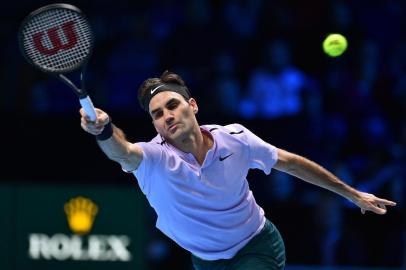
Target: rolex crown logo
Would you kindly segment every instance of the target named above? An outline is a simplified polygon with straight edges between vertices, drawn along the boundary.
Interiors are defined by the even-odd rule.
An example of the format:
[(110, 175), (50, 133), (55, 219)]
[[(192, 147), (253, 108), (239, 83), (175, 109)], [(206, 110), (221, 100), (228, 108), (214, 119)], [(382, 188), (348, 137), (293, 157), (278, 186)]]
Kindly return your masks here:
[(93, 225), (94, 219), (98, 211), (98, 206), (93, 202), (89, 199), (81, 196), (74, 198), (70, 199), (64, 206), (64, 210), (67, 216), (68, 223), (71, 230), (75, 233), (81, 235), (88, 233), (91, 229)]

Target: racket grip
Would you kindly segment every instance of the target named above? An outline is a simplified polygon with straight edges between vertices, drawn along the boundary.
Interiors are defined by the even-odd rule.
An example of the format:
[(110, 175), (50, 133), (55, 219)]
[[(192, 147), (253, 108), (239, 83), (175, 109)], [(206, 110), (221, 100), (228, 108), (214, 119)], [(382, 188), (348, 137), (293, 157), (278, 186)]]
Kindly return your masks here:
[(91, 121), (95, 121), (97, 117), (95, 109), (91, 100), (89, 96), (85, 96), (87, 97), (81, 98), (79, 99), (80, 103), (86, 114), (89, 118)]

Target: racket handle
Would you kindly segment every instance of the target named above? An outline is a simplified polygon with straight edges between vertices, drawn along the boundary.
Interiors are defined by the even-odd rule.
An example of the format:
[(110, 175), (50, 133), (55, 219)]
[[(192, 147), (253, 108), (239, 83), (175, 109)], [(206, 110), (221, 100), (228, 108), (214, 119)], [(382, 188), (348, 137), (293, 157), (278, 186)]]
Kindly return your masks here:
[(80, 103), (86, 114), (89, 118), (91, 121), (95, 121), (97, 117), (95, 109), (91, 100), (89, 96), (85, 96), (87, 97), (81, 98), (79, 99)]

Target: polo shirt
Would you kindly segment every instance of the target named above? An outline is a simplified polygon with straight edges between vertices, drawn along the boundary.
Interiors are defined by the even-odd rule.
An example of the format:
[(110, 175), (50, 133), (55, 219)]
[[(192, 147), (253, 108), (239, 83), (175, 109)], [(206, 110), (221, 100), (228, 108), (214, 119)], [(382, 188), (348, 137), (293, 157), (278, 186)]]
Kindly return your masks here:
[(204, 125), (199, 128), (210, 133), (213, 138), (213, 146), (207, 153), (202, 166), (198, 163), (192, 154), (184, 152), (165, 142), (159, 134), (148, 142), (141, 142), (137, 143), (143, 151), (143, 158), (137, 170), (133, 172), (143, 193), (157, 214), (156, 227), (183, 248), (200, 258), (207, 260), (230, 259), (251, 239), (260, 232), (265, 223), (264, 211), (256, 202), (252, 192), (246, 179), (249, 169), (259, 169), (269, 174), (277, 159), (277, 148), (264, 141), (240, 124), (231, 124), (226, 126), (214, 125)]

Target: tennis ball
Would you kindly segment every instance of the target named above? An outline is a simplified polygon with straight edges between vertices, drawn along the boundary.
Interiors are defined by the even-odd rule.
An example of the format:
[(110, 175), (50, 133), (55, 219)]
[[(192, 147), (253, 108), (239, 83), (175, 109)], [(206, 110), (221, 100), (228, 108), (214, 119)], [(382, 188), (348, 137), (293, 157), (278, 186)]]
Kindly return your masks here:
[(344, 53), (347, 48), (348, 44), (346, 39), (343, 35), (336, 33), (332, 33), (334, 34), (329, 34), (325, 39), (322, 44), (324, 52), (331, 57), (335, 57), (339, 56)]

